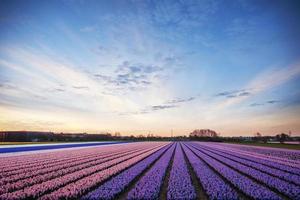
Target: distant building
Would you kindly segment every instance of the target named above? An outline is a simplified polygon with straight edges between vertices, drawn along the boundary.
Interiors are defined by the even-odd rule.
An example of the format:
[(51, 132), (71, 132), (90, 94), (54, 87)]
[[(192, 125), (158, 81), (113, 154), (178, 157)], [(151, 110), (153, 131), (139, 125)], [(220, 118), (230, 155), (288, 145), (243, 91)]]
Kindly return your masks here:
[(49, 141), (54, 138), (54, 133), (52, 132), (47, 132), (29, 131), (4, 131), (0, 132), (0, 141), (3, 142), (24, 142), (41, 141)]
[(25, 142), (54, 141), (91, 141), (110, 140), (115, 139), (108, 133), (98, 134), (76, 133), (58, 133), (48, 132), (28, 131), (4, 131), (0, 132), (0, 142)]
[(253, 137), (247, 136), (242, 136), (241, 135), (240, 140), (244, 141), (248, 141), (249, 142), (253, 141)]

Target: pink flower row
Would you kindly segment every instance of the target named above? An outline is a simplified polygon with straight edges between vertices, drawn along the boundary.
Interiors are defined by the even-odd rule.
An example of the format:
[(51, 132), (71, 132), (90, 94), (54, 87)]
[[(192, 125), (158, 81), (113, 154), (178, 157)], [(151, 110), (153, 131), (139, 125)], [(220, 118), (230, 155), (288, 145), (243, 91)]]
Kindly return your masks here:
[(136, 163), (142, 159), (145, 158), (156, 151), (162, 147), (160, 146), (142, 154), (135, 156), (130, 159), (116, 165), (112, 167), (106, 169), (100, 172), (84, 178), (70, 184), (42, 197), (41, 199), (43, 200), (52, 199), (74, 199), (80, 196), (88, 191), (89, 189), (98, 185), (111, 176), (112, 176), (123, 170)]
[(139, 150), (138, 152), (118, 155), (105, 159), (99, 161), (92, 164), (90, 163), (86, 168), (78, 167), (74, 167), (68, 168), (55, 172), (35, 177), (31, 179), (25, 179), (14, 183), (9, 185), (9, 187), (3, 187), (2, 192), (12, 191), (10, 193), (1, 194), (0, 199), (28, 198), (35, 198), (45, 193), (58, 189), (63, 186), (67, 184), (101, 171), (111, 167), (119, 163), (135, 157), (141, 154), (151, 151), (154, 149), (161, 148), (162, 144), (151, 145), (144, 145), (143, 150)]
[(264, 147), (256, 146), (252, 146), (236, 144), (226, 144), (226, 146), (232, 149), (236, 149), (248, 152), (249, 153), (251, 153), (263, 155), (267, 157), (285, 162), (295, 163), (296, 164), (300, 164), (300, 157), (299, 155), (300, 151), (298, 150), (294, 150), (278, 148)]
[[(72, 168), (75, 172), (75, 170), (88, 167), (89, 166), (97, 164), (106, 160), (113, 159), (113, 158), (128, 154), (132, 152), (138, 151), (140, 149), (129, 149), (128, 150), (124, 150), (117, 152), (113, 153), (101, 154), (92, 156), (94, 157), (89, 157), (85, 159), (84, 158), (76, 160), (72, 162), (61, 161), (60, 163), (55, 163), (47, 165), (44, 165), (42, 168), (38, 167), (39, 168), (34, 167), (27, 169), (15, 170), (19, 172), (18, 173), (14, 175), (0, 179), (0, 186), (4, 185), (5, 184), (18, 181), (26, 178), (39, 179), (38, 177), (42, 177), (43, 174), (55, 173), (59, 170), (63, 170), (68, 169), (70, 172)], [(1, 195), (1, 191), (0, 189), (0, 193)]]
[[(90, 153), (86, 153), (81, 155), (77, 155), (72, 157), (71, 154), (69, 159), (61, 159), (63, 160), (52, 159), (55, 161), (51, 162), (52, 161), (42, 162), (37, 165), (31, 165), (19, 167), (14, 167), (13, 171), (2, 172), (0, 177), (7, 178), (10, 176), (15, 175), (19, 175), (22, 173), (34, 171), (41, 169), (49, 168), (54, 166), (61, 165), (65, 163), (71, 163), (75, 161), (77, 161), (94, 158), (98, 156), (104, 156), (109, 155), (113, 153), (117, 153), (127, 151), (131, 149), (135, 149), (142, 146), (138, 145), (130, 145), (126, 147), (124, 145), (123, 148), (117, 148), (113, 149), (113, 147), (108, 147), (110, 148), (104, 147), (99, 151), (101, 149), (91, 149)], [(63, 152), (57, 152), (56, 156), (59, 157), (64, 156)], [(2, 179), (0, 178), (0, 182)], [(23, 158), (26, 159), (26, 157)]]
[(247, 151), (234, 148), (230, 148), (230, 145), (228, 148), (227, 144), (225, 145), (219, 144), (201, 143), (201, 144), (206, 146), (209, 147), (213, 147), (218, 149), (227, 151), (235, 154), (236, 153), (245, 157), (257, 158), (259, 162), (263, 163), (266, 161), (272, 162), (272, 163), (280, 164), (285, 166), (289, 166), (293, 168), (297, 167), (299, 168), (300, 163), (298, 164), (294, 162), (299, 162), (293, 160), (280, 158), (280, 157), (269, 156), (262, 154)]
[[(16, 169), (29, 167), (36, 166), (41, 166), (46, 163), (53, 163), (57, 161), (69, 160), (77, 157), (92, 156), (95, 154), (99, 153), (99, 149), (100, 147), (101, 151), (106, 152), (113, 151), (119, 149), (125, 149), (124, 145), (112, 145), (114, 146), (97, 147), (85, 149), (71, 150), (60, 151), (48, 153), (35, 153), (31, 155), (16, 156), (8, 157), (1, 158), (0, 171), (0, 172), (4, 172), (13, 171)], [(138, 143), (131, 143), (133, 144), (128, 144), (128, 146), (135, 146), (140, 144)], [(14, 167), (11, 166), (13, 165)]]

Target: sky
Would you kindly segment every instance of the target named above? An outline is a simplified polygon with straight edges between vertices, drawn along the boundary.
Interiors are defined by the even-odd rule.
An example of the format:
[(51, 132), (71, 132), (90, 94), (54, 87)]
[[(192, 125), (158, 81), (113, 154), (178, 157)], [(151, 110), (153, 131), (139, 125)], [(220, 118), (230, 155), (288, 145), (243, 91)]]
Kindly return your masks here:
[(170, 136), (172, 129), (174, 135), (186, 135), (195, 129), (212, 129), (224, 136), (251, 136), (258, 131), (263, 135), (273, 135), (290, 131), (295, 135), (300, 135), (300, 2), (291, 0), (261, 0), (257, 1), (237, 0), (162, 1), (88, 0), (34, 1), (0, 0), (0, 130), (37, 130), (42, 131), (99, 133), (104, 132), (119, 132), (123, 135), (151, 134), (165, 136)]

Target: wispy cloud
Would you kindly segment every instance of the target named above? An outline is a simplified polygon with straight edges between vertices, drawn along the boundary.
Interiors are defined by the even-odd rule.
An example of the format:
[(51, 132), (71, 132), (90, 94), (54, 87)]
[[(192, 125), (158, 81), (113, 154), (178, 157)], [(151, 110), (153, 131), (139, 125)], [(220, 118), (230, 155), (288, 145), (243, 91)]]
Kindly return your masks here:
[(248, 89), (243, 89), (241, 90), (225, 91), (219, 93), (214, 96), (216, 96), (230, 98), (236, 98), (240, 97), (249, 96), (251, 95), (250, 89), (246, 90)]
[(295, 77), (299, 76), (300, 74), (300, 64), (299, 62), (288, 66), (275, 69), (271, 69), (264, 72), (260, 74), (256, 77), (249, 83), (249, 87), (252, 88), (255, 93), (257, 93), (273, 88), (286, 82)]
[(155, 106), (151, 106), (151, 110), (154, 111), (168, 109), (177, 107), (179, 106), (173, 105), (153, 105)]
[(148, 106), (144, 108), (139, 110), (139, 111), (124, 112), (120, 112), (119, 115), (136, 115), (147, 114), (163, 110), (171, 109), (174, 108), (179, 107), (179, 105), (171, 104), (163, 104), (161, 105), (156, 105)]
[(250, 96), (252, 94), (249, 92), (242, 92), (237, 95), (239, 96)]
[(262, 106), (270, 104), (275, 104), (281, 102), (277, 100), (271, 100), (267, 101), (258, 103), (253, 103), (249, 105), (251, 107)]
[(121, 90), (123, 93), (129, 90), (136, 90), (145, 88), (152, 84), (157, 80), (163, 70), (163, 68), (155, 65), (147, 65), (139, 63), (135, 64), (131, 63), (127, 61), (124, 61), (123, 63), (119, 65), (112, 75), (93, 74), (95, 78), (113, 90)]
[(52, 90), (53, 91), (61, 92), (65, 92), (65, 90), (60, 88), (54, 88), (56, 89)]
[[(241, 98), (230, 98), (226, 100), (221, 102), (218, 106), (218, 108), (222, 108), (239, 103), (245, 100), (251, 96), (253, 96), (265, 91), (270, 90), (278, 86), (283, 84), (292, 79), (300, 75), (300, 63), (298, 62), (289, 66), (280, 68), (272, 69), (265, 71), (258, 75), (251, 81), (247, 84), (245, 88), (251, 88), (251, 94), (244, 95), (238, 96)], [(224, 93), (223, 96), (228, 94)]]
[(155, 105), (147, 106), (139, 110), (140, 111), (124, 112), (120, 113), (120, 115), (132, 115), (147, 114), (152, 113), (158, 111), (170, 109), (174, 108), (178, 108), (178, 107), (182, 106), (183, 103), (186, 103), (192, 101), (196, 99), (196, 95), (195, 97), (181, 98), (177, 98), (170, 100), (169, 100), (164, 103), (157, 105)]
[(272, 100), (265, 102), (269, 104), (274, 104), (279, 102), (281, 101), (275, 100)]
[(191, 96), (193, 97), (181, 98), (176, 98), (165, 102), (164, 104), (160, 105), (151, 106), (151, 110), (155, 111), (158, 110), (162, 110), (166, 109), (179, 107), (182, 106), (183, 103), (187, 103), (196, 99), (198, 97), (196, 96)]
[(72, 86), (73, 88), (78, 89), (85, 89), (86, 90), (90, 88), (87, 86)]
[[(42, 94), (46, 98), (50, 100), (44, 103), (56, 105), (58, 101), (61, 104), (66, 104), (66, 102), (72, 102), (67, 105), (76, 107), (83, 102), (90, 102), (89, 104), (94, 106), (96, 110), (105, 112), (114, 108), (121, 107), (126, 108), (125, 101), (112, 96), (102, 94), (107, 91), (103, 86), (87, 73), (77, 68), (71, 61), (63, 59), (58, 56), (54, 58), (30, 48), (24, 48), (10, 47), (4, 48), (2, 47), (1, 52), (15, 61), (13, 63), (9, 60), (0, 59), (0, 65), (15, 73), (20, 77), (15, 84), (20, 88), (12, 90), (1, 90), (2, 95), (8, 95), (16, 97), (34, 96)], [(103, 104), (105, 101), (105, 106), (97, 102), (96, 99), (100, 99)], [(56, 92), (62, 93), (61, 95), (54, 97)], [(84, 103), (86, 109), (90, 109), (88, 104)]]
[(167, 101), (168, 104), (174, 104), (188, 102), (196, 99), (196, 97), (191, 97), (187, 98), (178, 98)]

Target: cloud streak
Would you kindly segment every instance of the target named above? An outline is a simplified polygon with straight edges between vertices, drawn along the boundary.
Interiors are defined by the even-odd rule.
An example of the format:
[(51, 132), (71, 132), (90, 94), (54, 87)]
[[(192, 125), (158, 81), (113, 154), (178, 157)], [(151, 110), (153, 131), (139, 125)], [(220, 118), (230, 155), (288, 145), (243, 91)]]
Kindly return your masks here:
[(251, 107), (264, 106), (264, 105), (273, 104), (279, 103), (281, 101), (275, 100), (270, 100), (265, 102), (259, 103), (253, 103), (249, 105)]
[(73, 88), (78, 89), (82, 89), (86, 90), (90, 88), (87, 86), (72, 86)]
[(251, 94), (250, 90), (242, 89), (242, 90), (226, 91), (221, 92), (215, 95), (215, 96), (219, 97), (234, 98), (249, 96), (251, 95)]
[(191, 97), (187, 98), (178, 98), (167, 101), (166, 103), (171, 104), (175, 104), (188, 102), (192, 101), (196, 99), (196, 97)]
[(132, 115), (147, 114), (163, 110), (171, 109), (181, 107), (183, 103), (187, 103), (196, 99), (196, 97), (190, 97), (186, 98), (178, 98), (166, 101), (165, 103), (159, 105), (155, 105), (149, 106), (143, 108), (138, 111), (130, 112), (123, 112), (119, 114), (121, 115)]
[[(246, 93), (246, 95), (242, 95), (245, 93), (239, 93), (239, 98), (229, 98), (219, 103), (217, 107), (221, 109), (229, 106), (234, 105), (246, 100), (247, 99), (252, 96), (257, 95), (265, 91), (270, 90), (289, 81), (290, 80), (300, 75), (300, 63), (298, 62), (297, 62), (293, 64), (286, 67), (274, 69), (270, 69), (265, 71), (258, 75), (251, 81), (247, 84), (245, 88), (251, 88), (251, 94)], [(227, 93), (222, 93), (222, 96), (226, 96), (226, 97), (230, 97), (231, 93), (227, 96)], [(236, 97), (236, 95), (233, 96)]]
[(151, 110), (153, 111), (162, 110), (173, 108), (178, 107), (177, 105), (154, 105), (156, 106), (151, 106)]

